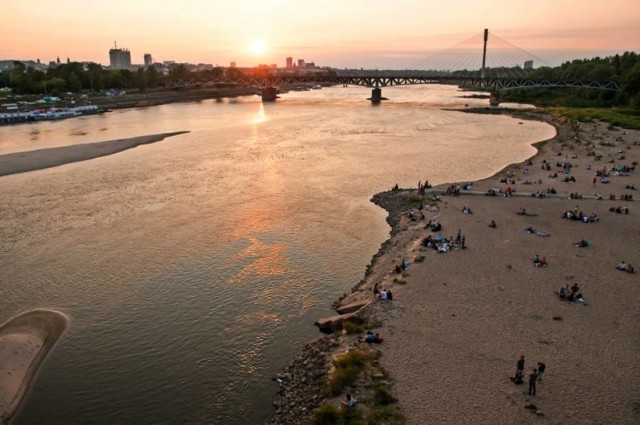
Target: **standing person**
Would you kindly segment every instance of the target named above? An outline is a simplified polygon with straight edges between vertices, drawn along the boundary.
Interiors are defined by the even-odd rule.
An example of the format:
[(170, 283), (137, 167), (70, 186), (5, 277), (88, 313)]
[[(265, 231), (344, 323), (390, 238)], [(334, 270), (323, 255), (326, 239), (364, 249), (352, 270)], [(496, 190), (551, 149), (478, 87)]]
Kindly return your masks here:
[(532, 372), (529, 376), (529, 395), (531, 395), (535, 396), (536, 394), (536, 383), (538, 376), (537, 370), (534, 368)]
[(542, 380), (542, 376), (546, 369), (546, 365), (544, 363), (540, 362), (538, 362), (538, 378), (541, 382)]
[(519, 375), (523, 375), (523, 372), (525, 364), (525, 357), (523, 356), (521, 356), (519, 360), (517, 362), (517, 368), (516, 375), (521, 374)]

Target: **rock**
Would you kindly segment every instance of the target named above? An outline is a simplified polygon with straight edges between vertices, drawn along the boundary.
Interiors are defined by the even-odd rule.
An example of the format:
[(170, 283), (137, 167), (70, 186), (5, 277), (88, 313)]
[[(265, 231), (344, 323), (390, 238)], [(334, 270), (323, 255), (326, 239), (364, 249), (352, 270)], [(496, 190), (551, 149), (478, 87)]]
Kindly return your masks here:
[(340, 307), (335, 310), (341, 315), (345, 314), (352, 313), (357, 311), (371, 302), (367, 301), (357, 301), (359, 302), (354, 302)]
[(356, 317), (354, 313), (350, 313), (317, 320), (314, 325), (318, 327), (321, 332), (328, 333), (332, 333), (339, 330), (342, 330), (344, 321)]

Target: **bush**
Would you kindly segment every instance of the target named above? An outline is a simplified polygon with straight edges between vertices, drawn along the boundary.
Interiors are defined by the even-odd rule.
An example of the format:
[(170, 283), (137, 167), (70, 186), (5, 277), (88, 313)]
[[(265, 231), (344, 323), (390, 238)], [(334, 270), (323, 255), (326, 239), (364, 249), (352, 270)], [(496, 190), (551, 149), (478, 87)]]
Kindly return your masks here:
[(389, 391), (385, 386), (380, 385), (375, 388), (374, 393), (374, 400), (377, 405), (386, 405), (394, 403), (396, 401)]
[(311, 425), (334, 425), (338, 423), (340, 415), (340, 411), (338, 409), (334, 404), (330, 403), (326, 403), (316, 409), (315, 408), (311, 421)]
[(363, 425), (362, 415), (360, 411), (357, 407), (339, 409), (334, 404), (327, 402), (315, 410), (310, 423), (313, 425)]
[(341, 393), (344, 388), (353, 384), (361, 371), (367, 359), (363, 353), (359, 351), (350, 351), (338, 357), (333, 361), (334, 369), (333, 375), (327, 384), (327, 392), (333, 395), (337, 395)]
[(343, 323), (343, 327), (347, 334), (351, 334), (362, 333), (365, 327), (361, 324), (357, 323), (348, 320)]

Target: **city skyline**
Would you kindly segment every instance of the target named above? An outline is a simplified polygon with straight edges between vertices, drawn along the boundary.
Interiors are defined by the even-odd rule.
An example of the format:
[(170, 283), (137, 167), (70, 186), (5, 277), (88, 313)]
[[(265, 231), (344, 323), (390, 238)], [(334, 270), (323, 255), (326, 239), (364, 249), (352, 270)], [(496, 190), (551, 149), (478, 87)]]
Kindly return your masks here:
[(345, 4), (334, 0), (301, 2), (286, 0), (242, 0), (234, 2), (187, 0), (178, 4), (169, 2), (149, 7), (147, 2), (132, 0), (126, 2), (119, 0), (104, 4), (68, 0), (54, 3), (38, 0), (27, 2), (7, 0), (0, 21), (0, 37), (11, 42), (0, 45), (0, 59), (39, 59), (45, 63), (58, 57), (109, 64), (108, 50), (116, 39), (119, 45), (131, 51), (132, 63), (143, 63), (143, 54), (152, 52), (155, 61), (174, 60), (178, 62), (205, 63), (226, 66), (233, 60), (240, 66), (254, 66), (260, 63), (284, 65), (285, 58), (290, 56), (333, 67), (405, 68), (437, 51), (448, 48), (488, 28), (495, 34), (554, 65), (569, 59), (607, 55), (637, 49), (640, 42), (640, 6), (637, 1), (624, 0), (594, 1), (587, 6), (576, 0), (564, 0), (561, 5), (550, 1), (498, 0), (479, 2), (452, 0), (444, 5), (433, 1), (408, 0), (393, 2), (382, 0), (355, 0)]

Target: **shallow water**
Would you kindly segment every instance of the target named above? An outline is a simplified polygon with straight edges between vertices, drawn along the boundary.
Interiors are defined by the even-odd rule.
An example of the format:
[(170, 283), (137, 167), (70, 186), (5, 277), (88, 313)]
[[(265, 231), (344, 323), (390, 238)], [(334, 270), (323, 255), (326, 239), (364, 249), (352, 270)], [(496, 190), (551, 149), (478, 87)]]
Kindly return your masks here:
[(402, 187), (416, 187), (419, 180), (435, 183), (472, 180), (488, 176), (508, 164), (534, 154), (530, 143), (554, 136), (549, 125), (504, 117), (442, 111), (442, 107), (485, 104), (487, 100), (459, 99), (463, 93), (447, 86), (384, 88), (383, 95), (392, 99), (374, 108), (365, 99), (370, 91), (362, 88), (336, 88), (285, 94), (276, 103), (264, 104), (256, 97), (157, 106), (62, 121), (0, 128), (0, 154), (28, 150), (183, 130), (191, 133), (94, 160), (0, 178), (0, 322), (36, 306), (64, 311), (71, 319), (70, 328), (46, 360), (15, 423), (223, 423), (228, 424), (261, 423), (269, 418), (276, 388), (270, 377), (279, 372), (305, 343), (319, 336), (312, 321), (330, 313), (329, 304), (361, 279), (366, 265), (388, 234), (384, 211), (369, 202), (370, 196), (397, 183)]

